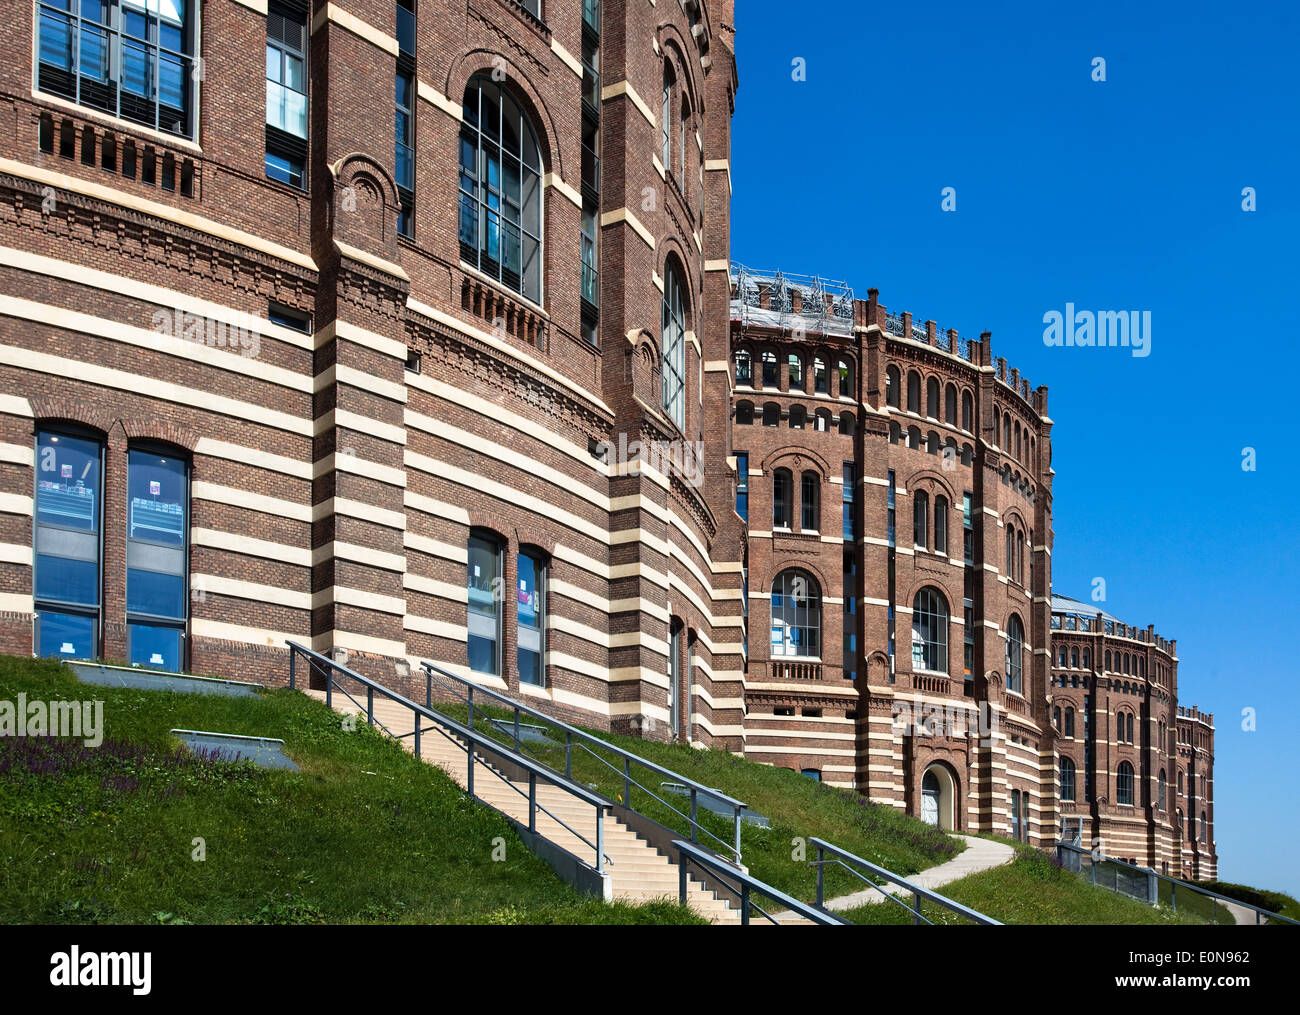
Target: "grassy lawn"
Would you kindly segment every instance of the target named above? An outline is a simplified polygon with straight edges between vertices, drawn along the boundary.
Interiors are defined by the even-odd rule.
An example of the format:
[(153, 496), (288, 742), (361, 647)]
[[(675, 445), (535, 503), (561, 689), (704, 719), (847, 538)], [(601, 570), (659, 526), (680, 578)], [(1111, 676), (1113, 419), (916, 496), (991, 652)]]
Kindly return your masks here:
[[(397, 745), (360, 722), (352, 733), (324, 706), (293, 691), (272, 691), (258, 698), (229, 698), (84, 686), (53, 662), (0, 657), (0, 700), (103, 699), (105, 742), (97, 749), (47, 737), (0, 737), (0, 923), (551, 923), (644, 924), (701, 922), (673, 903), (611, 907), (579, 896), (525, 848), (504, 818), (470, 800), (443, 772), (410, 757)], [(172, 727), (279, 737), (302, 771), (294, 773), (198, 759), (178, 749), (168, 732)], [(504, 860), (493, 860), (494, 846), (504, 845)], [(192, 858), (201, 837), (206, 859)]]
[[(1202, 916), (1186, 909), (1180, 896), (1177, 914), (1164, 907), (1155, 908), (1091, 883), (1086, 878), (1060, 868), (1043, 852), (1019, 844), (1016, 857), (1011, 863), (950, 883), (940, 890), (945, 896), (1008, 924), (1095, 925), (1141, 924), (1148, 925), (1196, 924), (1206, 922)], [(913, 922), (911, 913), (890, 901), (861, 907), (843, 914), (857, 924), (901, 924)], [(937, 924), (957, 924), (969, 922), (951, 912), (927, 903), (921, 907), (926, 918)]]
[[(742, 759), (724, 751), (707, 750), (588, 730), (601, 739), (741, 801), (772, 822), (767, 830), (747, 823), (742, 828), (742, 860), (753, 876), (805, 902), (815, 900), (816, 873), (807, 863), (817, 858), (811, 846), (800, 856), (795, 841), (818, 837), (899, 874), (910, 874), (949, 860), (965, 847), (961, 842), (888, 806), (869, 803), (856, 793), (819, 783), (794, 772)], [(593, 786), (612, 799), (621, 800), (624, 792), (622, 762), (613, 753), (596, 748), (594, 752), (576, 749), (571, 753), (574, 780)], [(688, 821), (634, 784), (631, 792), (632, 808), (677, 831), (688, 833)], [(700, 807), (697, 819), (715, 838), (700, 834), (701, 844), (722, 854), (735, 839), (732, 818), (710, 814)], [(558, 746), (522, 742), (524, 752), (562, 772), (565, 766), (564, 733), (553, 727), (550, 734)], [(644, 767), (632, 766), (632, 778), (687, 814), (690, 799), (666, 795), (659, 785), (665, 778)], [(826, 868), (826, 898), (862, 889), (862, 882), (834, 866)], [(476, 705), (476, 729), (506, 744), (514, 739), (482, 718), (484, 712)], [(464, 706), (436, 705), (464, 723), (467, 711)], [(508, 718), (509, 712), (490, 708), (485, 715)], [(523, 717), (526, 722), (545, 726), (539, 719)]]
[[(1207, 889), (1243, 902), (1258, 906), (1291, 919), (1300, 920), (1300, 903), (1295, 898), (1280, 892), (1231, 883), (1213, 881), (1202, 883)], [(1278, 921), (1274, 921), (1274, 925), (1283, 925)]]

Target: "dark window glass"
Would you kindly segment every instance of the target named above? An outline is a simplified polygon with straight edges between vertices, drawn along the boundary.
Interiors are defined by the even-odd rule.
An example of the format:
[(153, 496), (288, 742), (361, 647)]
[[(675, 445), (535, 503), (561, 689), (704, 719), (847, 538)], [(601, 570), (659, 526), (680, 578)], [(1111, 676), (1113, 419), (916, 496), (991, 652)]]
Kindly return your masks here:
[(467, 586), (468, 597), (467, 642), (468, 663), (471, 669), (477, 672), (500, 675), (501, 588), (503, 577), (501, 573), (501, 551), (496, 541), (488, 537), (471, 536), (468, 543)]
[(517, 646), (519, 678), (522, 682), (541, 686), (545, 685), (545, 587), (546, 565), (542, 557), (529, 553), (521, 553), (518, 559), (518, 582), (517, 613), (518, 623)]

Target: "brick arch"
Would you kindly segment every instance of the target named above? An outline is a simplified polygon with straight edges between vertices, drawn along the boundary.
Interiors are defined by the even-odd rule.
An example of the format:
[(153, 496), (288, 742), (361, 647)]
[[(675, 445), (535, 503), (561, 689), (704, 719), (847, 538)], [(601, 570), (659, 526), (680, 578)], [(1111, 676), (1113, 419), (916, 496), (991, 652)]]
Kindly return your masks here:
[(555, 555), (556, 542), (554, 538), (548, 534), (537, 532), (530, 532), (526, 535), (517, 525), (510, 530), (513, 534), (511, 538), (511, 545), (520, 549), (527, 546), (535, 548), (543, 553), (549, 560), (553, 560)]
[[(702, 279), (698, 270), (699, 265), (690, 257), (689, 253), (676, 236), (670, 232), (657, 240), (657, 250), (664, 251), (659, 261), (663, 281), (666, 289), (670, 259), (676, 258), (682, 280), (684, 293), (684, 315), (686, 319), (686, 330), (694, 332), (699, 335), (700, 329), (693, 327), (694, 319), (697, 315), (698, 296), (702, 288)], [(692, 267), (697, 269), (693, 275)]]
[(194, 453), (199, 436), (188, 428), (153, 418), (137, 418), (133, 417), (120, 420), (124, 433), (129, 441), (149, 440), (174, 446), (190, 454)]
[(505, 80), (500, 82), (527, 113), (533, 125), (541, 152), (543, 173), (552, 172), (564, 179), (561, 150), (558, 140), (560, 133), (540, 92), (527, 72), (505, 54), (482, 48), (474, 48), (462, 52), (450, 61), (443, 82), (446, 98), (457, 105), (462, 103), (467, 83), (476, 74), (490, 74), (504, 63)]
[(396, 184), (390, 173), (382, 164), (367, 153), (355, 151), (344, 156), (329, 166), (330, 173), (340, 185), (360, 187), (367, 190), (386, 206), (396, 207), (398, 203)]
[(759, 587), (765, 597), (770, 596), (771, 586), (775, 578), (784, 571), (795, 569), (803, 570), (814, 577), (819, 585), (824, 607), (824, 600), (828, 593), (828, 582), (818, 563), (801, 558), (786, 557), (772, 563), (769, 572), (763, 579)]
[[(957, 496), (949, 481), (941, 473), (929, 468), (924, 468), (915, 471), (905, 478), (903, 484), (909, 493), (921, 487), (921, 482), (928, 482), (938, 487), (940, 492), (947, 496), (950, 506), (955, 502)], [(935, 493), (934, 489), (930, 489), (926, 492)]]
[(37, 427), (51, 423), (67, 423), (90, 428), (107, 437), (117, 423), (111, 412), (102, 409), (78, 399), (59, 396), (46, 396), (29, 399), (34, 422)]
[[(688, 54), (694, 49), (675, 23), (665, 22), (658, 27), (656, 34), (662, 53), (672, 53), (674, 68), (680, 82), (683, 78), (687, 85), (688, 98), (693, 111), (703, 112), (706, 107), (703, 101), (703, 94), (697, 86), (694, 65)], [(671, 5), (667, 9), (671, 11)]]
[(799, 474), (807, 470), (807, 463), (801, 462), (796, 464), (797, 459), (805, 459), (811, 462), (826, 479), (832, 475), (828, 461), (820, 454), (800, 445), (787, 445), (769, 452), (759, 463), (765, 477), (772, 470), (782, 467), (786, 467)]

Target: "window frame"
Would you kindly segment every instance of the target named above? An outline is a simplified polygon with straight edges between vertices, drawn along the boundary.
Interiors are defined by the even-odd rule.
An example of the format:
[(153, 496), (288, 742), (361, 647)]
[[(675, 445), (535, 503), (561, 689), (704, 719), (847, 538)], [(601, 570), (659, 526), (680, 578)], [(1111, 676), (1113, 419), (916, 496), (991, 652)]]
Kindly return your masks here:
[[(504, 602), (500, 592), (504, 588), (507, 541), (489, 530), (471, 529), (467, 541), (467, 669), (472, 673), (479, 673), (504, 679)], [(476, 588), (472, 581), (479, 576), (473, 575), (475, 542), (491, 548), (495, 562), (496, 573), (489, 585), (496, 581), (500, 583), (496, 589), (488, 588), (489, 597), (494, 605), (493, 613), (494, 627), (493, 660), (495, 669), (485, 670), (476, 667), (470, 654), (470, 646), (474, 637), (485, 641), (485, 635), (475, 635), (471, 630), (473, 626), (475, 592), (482, 593), (484, 589)], [(480, 617), (487, 615), (479, 610)]]
[[(543, 688), (548, 687), (547, 670), (547, 623), (549, 615), (549, 557), (539, 548), (527, 545), (521, 546), (516, 556), (515, 582), (516, 672), (521, 684)], [(524, 593), (521, 562), (526, 559), (532, 563), (534, 579), (534, 614), (537, 622), (525, 625), (519, 617), (519, 596)], [(524, 652), (534, 652), (537, 657), (537, 681), (525, 680), (522, 659)], [(523, 635), (525, 630), (536, 631), (538, 644), (536, 649), (525, 648)]]
[[(189, 455), (177, 449), (149, 442), (129, 445), (127, 452), (127, 491), (125, 545), (126, 554), (125, 594), (128, 659), (131, 665), (138, 665), (133, 658), (133, 627), (145, 626), (179, 631), (180, 636), (177, 672), (183, 671), (187, 666), (191, 615), (190, 588), (190, 559), (191, 551), (193, 462)], [(181, 464), (181, 490), (184, 506), (182, 540), (178, 548), (183, 566), (178, 576), (181, 581), (181, 605), (179, 617), (151, 614), (131, 609), (131, 572), (153, 569), (131, 568), (132, 544), (148, 546), (169, 546), (161, 541), (138, 538), (131, 535), (133, 501), (131, 493), (131, 482), (135, 456), (150, 456), (170, 459)], [(152, 571), (163, 575), (170, 572)]]

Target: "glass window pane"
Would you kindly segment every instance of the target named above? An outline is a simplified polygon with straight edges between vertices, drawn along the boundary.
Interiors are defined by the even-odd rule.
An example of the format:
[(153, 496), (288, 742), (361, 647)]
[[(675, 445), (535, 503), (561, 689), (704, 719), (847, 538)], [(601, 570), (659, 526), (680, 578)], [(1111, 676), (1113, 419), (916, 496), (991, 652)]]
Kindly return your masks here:
[(478, 537), (470, 537), (468, 548), (467, 584), (468, 600), (468, 654), (470, 668), (476, 671), (496, 674), (499, 670), (498, 660), (500, 583), (499, 551), (495, 543)]
[(38, 638), (37, 654), (44, 657), (79, 659), (90, 659), (95, 657), (95, 619), (90, 616), (66, 614), (42, 610), (37, 615)]
[(36, 599), (83, 605), (96, 605), (99, 601), (99, 568), (97, 560), (80, 560), (38, 553), (36, 561), (36, 579), (34, 593)]
[(100, 478), (100, 448), (97, 442), (57, 434), (41, 433), (38, 438), (37, 523), (92, 532), (98, 532)]
[(184, 545), (187, 531), (186, 505), (187, 497), (186, 464), (184, 460), (133, 450), (129, 454), (128, 477), (128, 494), (130, 506), (128, 538), (179, 547)]
[(127, 568), (127, 608), (129, 612), (180, 619), (184, 617), (185, 601), (184, 576), (137, 569)]
[(129, 646), (129, 660), (131, 664), (162, 669), (174, 672), (181, 670), (182, 631), (178, 628), (138, 623), (130, 623), (128, 632)]

